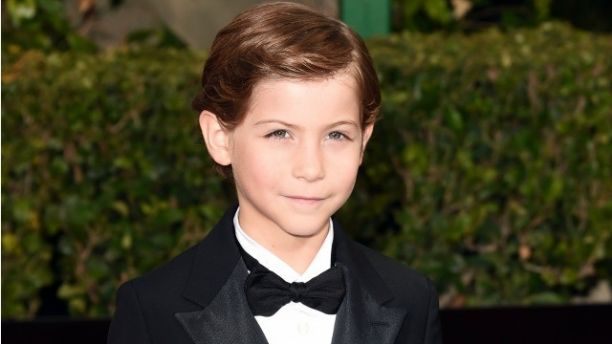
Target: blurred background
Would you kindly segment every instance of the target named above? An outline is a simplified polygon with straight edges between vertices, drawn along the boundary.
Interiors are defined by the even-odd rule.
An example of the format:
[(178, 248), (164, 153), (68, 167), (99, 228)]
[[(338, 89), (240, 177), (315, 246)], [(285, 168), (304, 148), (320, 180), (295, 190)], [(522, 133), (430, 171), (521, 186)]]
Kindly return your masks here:
[[(612, 303), (612, 21), (612, 1), (542, 0), (311, 0), (304, 3), (345, 21), (366, 38), (382, 83), (383, 109), (353, 196), (337, 216), (354, 238), (421, 271), (435, 281), (443, 310), (525, 306), (607, 304)], [(218, 178), (204, 148), (190, 100), (196, 94), (207, 48), (218, 30), (242, 10), (260, 1), (126, 0), (2, 0), (2, 320), (30, 320), (53, 316), (106, 319), (113, 313), (114, 294), (119, 284), (159, 265), (202, 239), (233, 200), (233, 186)]]

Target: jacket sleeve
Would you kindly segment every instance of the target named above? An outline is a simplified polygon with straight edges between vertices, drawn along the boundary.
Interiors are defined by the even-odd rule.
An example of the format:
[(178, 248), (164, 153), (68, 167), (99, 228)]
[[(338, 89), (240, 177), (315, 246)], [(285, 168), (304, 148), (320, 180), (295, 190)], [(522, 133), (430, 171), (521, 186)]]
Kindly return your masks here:
[(110, 325), (107, 340), (107, 344), (147, 343), (151, 343), (145, 321), (137, 294), (132, 282), (127, 282), (121, 286), (117, 292), (116, 311)]
[(429, 344), (442, 344), (442, 337), (440, 321), (439, 316), (439, 305), (437, 293), (432, 283), (428, 279), (429, 299), (429, 307), (425, 332), (425, 338), (424, 343)]

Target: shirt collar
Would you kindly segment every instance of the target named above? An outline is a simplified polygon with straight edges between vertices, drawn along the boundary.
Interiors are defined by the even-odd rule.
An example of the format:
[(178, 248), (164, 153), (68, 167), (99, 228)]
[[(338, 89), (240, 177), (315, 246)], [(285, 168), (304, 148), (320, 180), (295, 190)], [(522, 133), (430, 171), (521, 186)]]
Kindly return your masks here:
[(332, 247), (334, 234), (333, 225), (333, 221), (329, 220), (329, 230), (319, 250), (306, 270), (301, 275), (294, 270), (286, 263), (278, 257), (258, 243), (244, 232), (238, 221), (239, 207), (234, 214), (233, 221), (237, 241), (244, 250), (261, 264), (271, 271), (275, 273), (288, 283), (297, 282), (306, 282), (314, 277), (327, 270), (331, 267), (331, 263)]

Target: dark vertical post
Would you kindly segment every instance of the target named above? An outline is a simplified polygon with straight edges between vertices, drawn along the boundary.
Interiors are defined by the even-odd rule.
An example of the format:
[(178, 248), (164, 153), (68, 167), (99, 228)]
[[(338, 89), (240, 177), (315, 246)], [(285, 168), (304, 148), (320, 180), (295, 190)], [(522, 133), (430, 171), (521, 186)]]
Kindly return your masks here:
[(359, 33), (363, 37), (381, 36), (390, 33), (390, 0), (341, 0), (340, 7), (340, 15), (341, 19)]

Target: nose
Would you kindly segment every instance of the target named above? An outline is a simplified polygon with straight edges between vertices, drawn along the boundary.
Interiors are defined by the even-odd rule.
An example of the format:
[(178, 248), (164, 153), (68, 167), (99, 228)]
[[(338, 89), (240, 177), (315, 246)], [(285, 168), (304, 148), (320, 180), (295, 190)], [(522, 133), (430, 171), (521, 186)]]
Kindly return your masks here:
[(324, 156), (320, 142), (312, 141), (314, 142), (304, 142), (299, 145), (293, 156), (293, 176), (296, 178), (305, 180), (310, 182), (323, 179), (325, 175)]

